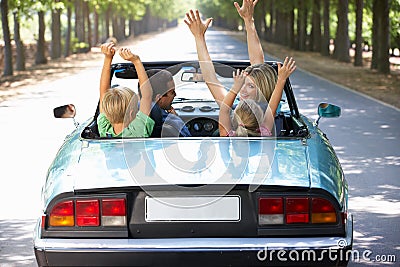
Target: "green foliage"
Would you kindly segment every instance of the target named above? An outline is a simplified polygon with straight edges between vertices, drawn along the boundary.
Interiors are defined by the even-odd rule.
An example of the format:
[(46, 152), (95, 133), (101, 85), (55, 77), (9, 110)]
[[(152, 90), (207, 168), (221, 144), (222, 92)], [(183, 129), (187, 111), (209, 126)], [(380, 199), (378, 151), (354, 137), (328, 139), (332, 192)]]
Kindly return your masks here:
[(90, 47), (88, 43), (82, 42), (78, 42), (80, 41), (76, 38), (72, 38), (71, 40), (72, 52), (75, 53), (85, 53), (89, 51), (90, 49)]
[[(234, 19), (239, 21), (240, 18), (233, 4), (236, 1), (216, 0), (197, 0), (197, 6), (200, 12), (206, 17), (221, 18), (230, 19)], [(240, 4), (242, 3), (239, 0)]]
[(400, 15), (400, 1), (398, 0), (392, 0), (390, 4), (389, 16), (391, 25), (390, 37), (391, 43), (391, 47), (398, 48), (400, 48), (400, 19), (399, 21)]

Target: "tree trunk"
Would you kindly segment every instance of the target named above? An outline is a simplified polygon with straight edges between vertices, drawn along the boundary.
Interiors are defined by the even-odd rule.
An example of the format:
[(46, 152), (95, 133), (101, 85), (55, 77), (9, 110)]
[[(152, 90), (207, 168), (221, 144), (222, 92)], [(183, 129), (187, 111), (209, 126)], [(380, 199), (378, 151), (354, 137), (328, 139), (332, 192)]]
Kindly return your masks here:
[(380, 23), (378, 13), (378, 5), (380, 0), (373, 0), (372, 9), (373, 16), (372, 33), (372, 48), (373, 50), (371, 62), (371, 69), (377, 69), (378, 67), (378, 51), (380, 51), (376, 48), (379, 46), (379, 33), (378, 29)]
[(321, 10), (320, 4), (320, 0), (314, 0), (313, 2), (312, 15), (312, 23), (311, 38), (311, 42), (310, 46), (312, 51), (321, 51), (321, 19), (320, 8)]
[(71, 41), (72, 23), (72, 9), (68, 2), (67, 13), (67, 25), (65, 41), (64, 52), (64, 57), (68, 57), (70, 55), (71, 51)]
[(338, 5), (337, 15), (338, 19), (338, 24), (335, 42), (335, 46), (334, 55), (336, 59), (342, 62), (350, 62), (350, 57), (349, 52), (350, 44), (348, 30), (348, 0), (339, 0)]
[(112, 36), (116, 38), (118, 42), (122, 41), (119, 36), (118, 29), (118, 16), (113, 15), (111, 19), (112, 27)]
[(379, 17), (378, 32), (378, 46), (373, 48), (373, 53), (377, 52), (378, 55), (377, 60), (377, 68), (380, 73), (388, 74), (390, 73), (389, 50), (390, 45), (389, 40), (390, 33), (389, 30), (390, 23), (389, 22), (389, 0), (379, 0), (376, 4), (378, 5), (376, 10)]
[(90, 11), (89, 4), (86, 0), (83, 4), (84, 7), (83, 12), (83, 17), (86, 22), (87, 27), (86, 28), (86, 32), (85, 37), (86, 41), (85, 41), (88, 45), (88, 47), (89, 51), (92, 46), (92, 34), (90, 16)]
[(270, 15), (269, 26), (267, 29), (266, 39), (270, 41), (271, 41), (274, 39), (275, 25), (275, 5), (274, 0), (271, 0), (269, 3), (269, 9)]
[(46, 52), (45, 32), (45, 16), (44, 11), (38, 11), (38, 18), (39, 28), (38, 32), (37, 49), (35, 60), (35, 64), (45, 64), (47, 63)]
[(16, 46), (16, 70), (20, 71), (24, 71), (26, 69), (25, 50), (20, 34), (20, 26), (19, 13), (17, 12), (13, 12), (14, 22), (14, 38)]
[(98, 13), (96, 9), (94, 9), (94, 17), (93, 34), (93, 45), (97, 46), (99, 43), (99, 17)]
[(287, 21), (287, 16), (288, 14), (283, 12), (282, 10), (278, 10), (277, 8), (276, 13), (276, 32), (280, 34), (276, 34), (274, 39), (273, 41), (279, 44), (284, 45), (288, 45), (288, 40)]
[(324, 5), (323, 10), (324, 8), (323, 17), (324, 32), (323, 34), (321, 46), (321, 55), (326, 56), (330, 56), (330, 0), (324, 0), (323, 5)]
[(6, 0), (1, 0), (1, 10), (2, 24), (4, 43), (4, 66), (3, 75), (6, 76), (13, 76), (12, 55), (11, 36), (10, 34), (8, 18), (8, 1)]
[(56, 59), (61, 57), (61, 32), (60, 9), (53, 9), (52, 12), (51, 35), (52, 39), (51, 40), (51, 46), (50, 53), (51, 59)]
[(111, 37), (110, 30), (110, 25), (111, 9), (111, 5), (109, 5), (105, 14), (105, 37), (104, 35), (105, 39), (106, 39), (110, 37)]
[(300, 0), (299, 5), (298, 12), (297, 27), (298, 45), (297, 45), (299, 50), (301, 51), (305, 51), (306, 49), (307, 28), (307, 9), (306, 4), (304, 1)]
[(256, 29), (260, 39), (264, 39), (265, 38), (264, 33), (265, 35), (264, 29), (265, 31), (264, 19), (266, 14), (265, 13), (265, 1), (261, 1), (261, 3), (259, 3), (259, 8), (254, 10), (254, 21)]
[(133, 38), (134, 36), (135, 38), (135, 21), (132, 19), (130, 19), (129, 22), (129, 37)]
[(259, 28), (260, 28), (258, 32), (260, 39), (266, 39), (266, 32), (267, 28), (266, 21), (267, 8), (266, 1), (260, 1), (262, 2), (258, 4), (260, 5), (258, 10), (259, 12), (255, 14), (258, 14), (257, 19), (258, 21), (259, 19)]
[(363, 66), (363, 60), (362, 56), (363, 50), (363, 46), (362, 48), (363, 42), (362, 36), (363, 8), (364, 4), (363, 0), (356, 0), (356, 30), (355, 49), (354, 66)]
[(75, 3), (75, 35), (78, 40), (79, 43), (84, 42), (85, 42), (85, 21), (83, 15), (83, 5), (82, 0), (76, 0)]
[(295, 9), (295, 3), (290, 3), (290, 8), (288, 16), (288, 43), (289, 47), (293, 49), (296, 47), (295, 42), (295, 34), (294, 30), (295, 18), (294, 7)]

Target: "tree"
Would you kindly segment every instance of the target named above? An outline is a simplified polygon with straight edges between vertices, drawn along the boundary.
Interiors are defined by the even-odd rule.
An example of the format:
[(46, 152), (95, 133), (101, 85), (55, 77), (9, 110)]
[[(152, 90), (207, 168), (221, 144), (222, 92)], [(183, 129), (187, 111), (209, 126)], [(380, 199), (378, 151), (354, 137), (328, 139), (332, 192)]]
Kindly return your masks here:
[(321, 15), (320, 10), (321, 12), (320, 0), (315, 0), (313, 1), (312, 14), (312, 20), (311, 41), (311, 50), (314, 51), (320, 51), (321, 49), (321, 31), (322, 33), (321, 26)]
[(275, 31), (274, 32), (275, 26), (275, 0), (270, 0), (269, 3), (268, 10), (269, 8), (269, 22), (265, 24), (269, 25), (266, 30), (266, 40), (272, 40), (274, 39)]
[(326, 56), (330, 56), (330, 0), (323, 0), (323, 30), (324, 28), (323, 35), (321, 41), (321, 55)]
[(363, 50), (362, 44), (363, 46), (362, 31), (362, 21), (364, 4), (363, 0), (356, 0), (356, 30), (355, 49), (354, 66), (363, 66), (363, 60), (362, 56)]
[(71, 51), (71, 42), (72, 24), (72, 11), (71, 2), (69, 1), (66, 2), (67, 8), (67, 26), (65, 36), (64, 55), (64, 57), (68, 57), (70, 55)]
[(348, 0), (339, 0), (338, 4), (337, 13), (337, 17), (338, 19), (336, 36), (335, 41), (334, 57), (340, 61), (345, 62), (350, 62), (350, 57), (349, 53), (350, 43), (348, 31)]
[(51, 59), (56, 59), (61, 57), (61, 21), (60, 17), (61, 15), (61, 11), (64, 7), (63, 3), (60, 3), (59, 0), (55, 0), (57, 1), (52, 5), (51, 12), (52, 23), (51, 24), (51, 46), (50, 53)]
[(35, 58), (35, 64), (47, 64), (47, 60), (45, 51), (46, 47), (45, 36), (45, 13), (43, 10), (39, 10), (38, 13), (38, 19), (39, 27), (37, 43), (37, 50)]
[(8, 0), (1, 0), (1, 4), (0, 5), (1, 9), (2, 23), (3, 34), (4, 40), (4, 68), (3, 75), (6, 76), (13, 76), (12, 56), (11, 37), (9, 28), (8, 15)]
[(12, 10), (14, 23), (14, 38), (16, 50), (16, 70), (21, 71), (25, 70), (26, 68), (25, 47), (20, 33), (21, 25), (21, 17), (29, 19), (31, 18), (31, 13), (33, 4), (34, 4), (32, 0), (27, 0), (23, 1), (17, 0), (8, 0), (9, 4), (9, 9)]
[(307, 43), (307, 15), (308, 11), (307, 6), (307, 2), (299, 0), (299, 4), (298, 8), (297, 29), (297, 38), (298, 44), (297, 46), (299, 51), (306, 51)]
[[(373, 3), (374, 28), (373, 35), (373, 40), (376, 40), (373, 44), (373, 56), (375, 53), (376, 66), (379, 72), (387, 74), (390, 73), (389, 50), (389, 0), (374, 0)], [(376, 22), (376, 27), (374, 26)]]
[(21, 38), (20, 31), (20, 23), (19, 12), (15, 10), (13, 13), (14, 21), (14, 39), (16, 47), (16, 70), (20, 71), (24, 71), (26, 69), (25, 64), (26, 66), (25, 59), (25, 50), (24, 45)]

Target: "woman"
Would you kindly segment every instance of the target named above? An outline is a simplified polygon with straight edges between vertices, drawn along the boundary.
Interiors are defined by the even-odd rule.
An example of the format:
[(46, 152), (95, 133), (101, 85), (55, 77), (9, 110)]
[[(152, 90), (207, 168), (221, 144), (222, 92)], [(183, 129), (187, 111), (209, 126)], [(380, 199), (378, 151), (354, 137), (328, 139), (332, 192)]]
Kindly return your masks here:
[[(268, 117), (274, 117), (279, 104), (283, 89), (287, 76), (283, 82), (278, 83), (278, 77), (276, 71), (269, 65), (264, 63), (264, 57), (263, 50), (256, 31), (253, 17), (254, 7), (258, 1), (244, 0), (241, 8), (236, 1), (234, 4), (240, 16), (244, 19), (247, 35), (247, 40), (250, 62), (252, 65), (246, 68), (245, 72), (240, 74), (240, 78), (234, 79), (242, 81), (240, 88), (236, 88), (232, 91), (227, 92), (217, 78), (213, 64), (211, 60), (205, 40), (205, 33), (213, 19), (209, 18), (204, 22), (200, 19), (199, 11), (190, 10), (186, 15), (185, 21), (195, 38), (197, 51), (201, 69), (206, 82), (214, 98), (221, 108), (221, 113), (231, 109), (238, 92), (240, 100), (252, 99), (259, 103), (263, 103), (270, 102), (274, 91), (278, 91), (275, 95), (274, 100), (279, 98), (277, 104), (273, 103), (271, 107), (264, 108), (265, 113), (269, 113)], [(291, 71), (289, 75), (295, 70), (294, 60), (290, 59)], [(220, 130), (220, 135), (225, 137), (229, 130)], [(272, 126), (267, 128), (271, 131), (273, 126), (273, 119)], [(227, 126), (229, 124), (225, 123), (223, 125)], [(285, 69), (288, 66), (284, 64)]]

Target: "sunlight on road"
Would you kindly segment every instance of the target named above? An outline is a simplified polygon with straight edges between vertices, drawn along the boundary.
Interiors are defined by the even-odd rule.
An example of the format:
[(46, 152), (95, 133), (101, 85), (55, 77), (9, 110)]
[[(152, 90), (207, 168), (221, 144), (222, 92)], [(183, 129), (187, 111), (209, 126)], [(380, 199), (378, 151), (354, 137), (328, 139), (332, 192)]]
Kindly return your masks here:
[[(167, 31), (158, 33), (157, 38), (150, 38), (139, 43), (127, 46), (135, 53), (138, 54), (143, 62), (148, 61), (171, 61), (182, 60), (186, 61), (197, 60), (196, 48), (193, 36), (185, 24), (172, 29), (168, 29)], [(123, 61), (117, 54), (114, 58), (114, 62), (119, 62)]]

